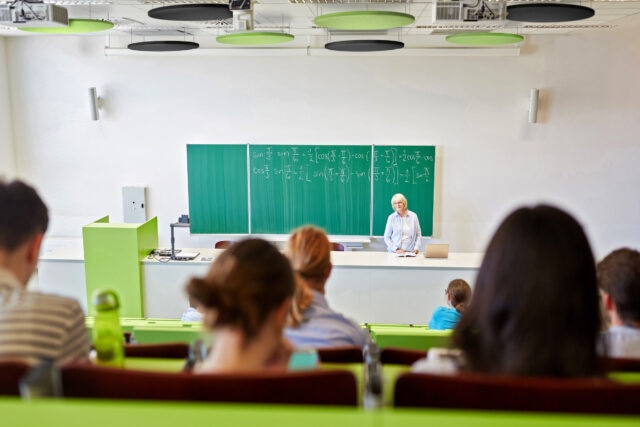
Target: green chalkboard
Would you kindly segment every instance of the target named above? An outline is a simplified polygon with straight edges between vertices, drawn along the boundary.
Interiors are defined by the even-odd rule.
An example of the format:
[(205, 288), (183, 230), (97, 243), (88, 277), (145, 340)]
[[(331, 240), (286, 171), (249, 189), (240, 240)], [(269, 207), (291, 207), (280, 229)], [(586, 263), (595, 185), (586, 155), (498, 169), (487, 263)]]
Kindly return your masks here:
[(296, 227), (306, 224), (313, 224), (324, 228), (329, 234), (340, 235), (370, 235), (371, 175), (371, 146), (304, 146), (282, 145), (250, 145), (250, 180), (251, 232), (260, 234), (267, 233), (286, 234)]
[(408, 202), (408, 209), (416, 213), (419, 219), (423, 236), (431, 236), (433, 231), (434, 170), (435, 160), (435, 146), (374, 146), (373, 186), (373, 236), (383, 236), (388, 215), (393, 212), (390, 201), (392, 196), (397, 193), (404, 194)]
[(387, 217), (392, 212), (390, 201), (392, 195), (401, 192), (407, 197), (410, 209), (418, 214), (424, 236), (432, 236), (434, 183), (435, 146), (279, 145), (187, 145), (188, 189), (192, 233), (245, 234), (287, 234), (295, 227), (305, 224), (315, 224), (333, 235), (383, 236)]
[(188, 192), (189, 196), (189, 211), (191, 223), (191, 233), (236, 233), (241, 234), (249, 232), (249, 228), (247, 160), (247, 145), (187, 145)]

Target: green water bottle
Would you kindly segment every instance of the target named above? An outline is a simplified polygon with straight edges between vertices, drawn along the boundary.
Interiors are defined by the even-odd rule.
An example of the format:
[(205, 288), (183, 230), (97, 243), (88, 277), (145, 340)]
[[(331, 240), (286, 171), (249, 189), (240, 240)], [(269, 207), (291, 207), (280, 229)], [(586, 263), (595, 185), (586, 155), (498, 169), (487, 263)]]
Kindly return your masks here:
[(120, 325), (119, 310), (120, 305), (118, 296), (116, 292), (112, 290), (97, 289), (92, 295), (92, 302), (95, 312), (95, 318), (92, 338), (96, 352), (96, 364), (120, 367), (124, 365), (123, 333)]

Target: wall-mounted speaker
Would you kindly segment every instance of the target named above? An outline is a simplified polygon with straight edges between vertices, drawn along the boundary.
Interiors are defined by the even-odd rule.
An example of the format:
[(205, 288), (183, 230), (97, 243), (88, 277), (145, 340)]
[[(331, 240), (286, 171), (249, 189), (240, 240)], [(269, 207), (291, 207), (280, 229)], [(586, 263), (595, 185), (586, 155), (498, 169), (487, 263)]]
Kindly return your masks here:
[(98, 96), (97, 95), (96, 88), (94, 87), (90, 87), (89, 90), (89, 97), (90, 105), (91, 119), (95, 121), (99, 120), (99, 104), (100, 100)]
[(529, 123), (536, 123), (537, 121), (538, 107), (539, 89), (533, 87), (530, 92), (529, 119), (528, 118)]

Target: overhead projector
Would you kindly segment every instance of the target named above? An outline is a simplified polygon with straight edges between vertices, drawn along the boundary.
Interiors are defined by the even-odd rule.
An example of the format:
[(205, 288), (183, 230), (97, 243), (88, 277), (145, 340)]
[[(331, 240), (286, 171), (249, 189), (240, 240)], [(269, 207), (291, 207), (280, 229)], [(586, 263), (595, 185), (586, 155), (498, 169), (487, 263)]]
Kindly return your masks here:
[(0, 24), (7, 26), (18, 26), (22, 27), (26, 26), (35, 27), (62, 27), (69, 26), (68, 13), (66, 8), (52, 4), (40, 2), (33, 2), (17, 0), (9, 3), (0, 4)]

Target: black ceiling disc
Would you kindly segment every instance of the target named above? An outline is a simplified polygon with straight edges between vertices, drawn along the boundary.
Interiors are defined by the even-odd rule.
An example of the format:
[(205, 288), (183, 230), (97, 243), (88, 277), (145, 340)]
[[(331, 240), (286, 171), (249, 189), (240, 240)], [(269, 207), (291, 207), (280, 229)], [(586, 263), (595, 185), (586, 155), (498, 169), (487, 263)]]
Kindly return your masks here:
[(386, 51), (404, 48), (404, 42), (385, 40), (347, 40), (345, 41), (339, 41), (326, 43), (325, 48), (330, 50), (350, 52), (363, 52)]
[(590, 7), (569, 4), (547, 3), (533, 3), (531, 4), (523, 4), (507, 6), (507, 19), (512, 21), (535, 22), (543, 23), (575, 21), (592, 17), (596, 12)]
[(155, 8), (148, 11), (148, 16), (157, 19), (180, 21), (211, 21), (228, 19), (232, 17), (232, 12), (229, 8), (229, 4), (185, 4), (183, 5), (174, 5)]
[(133, 50), (151, 52), (157, 52), (180, 51), (195, 49), (199, 47), (199, 44), (194, 42), (180, 41), (146, 41), (144, 42), (132, 43), (128, 45), (128, 49)]

